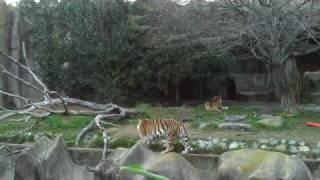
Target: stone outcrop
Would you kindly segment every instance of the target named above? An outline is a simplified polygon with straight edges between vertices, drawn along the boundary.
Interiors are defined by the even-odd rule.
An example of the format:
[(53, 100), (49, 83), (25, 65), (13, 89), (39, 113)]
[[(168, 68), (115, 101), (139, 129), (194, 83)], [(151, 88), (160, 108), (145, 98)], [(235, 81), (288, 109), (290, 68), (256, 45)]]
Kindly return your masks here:
[(251, 131), (252, 127), (250, 124), (244, 123), (222, 123), (219, 125), (219, 129), (229, 129), (236, 130), (247, 131)]
[(240, 99), (247, 100), (271, 100), (272, 97), (270, 96), (272, 93), (271, 78), (270, 74), (264, 73), (233, 73), (232, 76), (234, 80), (235, 84), (235, 90), (237, 94), (244, 97)]
[(4, 148), (0, 150), (0, 179), (11, 180), (68, 180), (95, 180), (93, 172), (88, 171), (86, 167), (75, 164), (71, 158), (61, 136), (60, 136), (53, 140), (50, 140), (46, 137), (40, 138), (34, 145), (24, 149), (17, 155), (13, 154), (9, 152)]
[(283, 124), (284, 124), (282, 119), (281, 116), (272, 116), (272, 115), (268, 117), (264, 116), (260, 116), (262, 117), (266, 117), (264, 118), (263, 118), (257, 122), (258, 124), (264, 126), (262, 127), (275, 128), (279, 128), (283, 126)]
[(283, 154), (282, 153), (265, 151), (253, 149), (246, 149), (240, 150), (227, 152), (221, 155), (219, 159), (218, 175), (217, 179), (220, 180), (274, 180), (280, 179), (285, 180), (313, 180), (312, 174), (302, 160)]
[(305, 72), (304, 76), (303, 77), (305, 82), (306, 80), (310, 81), (312, 87), (308, 87), (312, 89), (310, 89), (310, 96), (311, 102), (315, 103), (319, 103), (320, 101), (320, 71), (315, 71), (317, 72)]
[[(145, 145), (141, 144), (137, 144), (129, 150), (123, 149), (119, 149), (109, 155), (109, 160), (116, 164), (120, 166), (132, 165), (139, 164), (144, 168), (150, 171), (163, 176), (167, 177), (171, 180), (191, 180), (212, 179), (214, 174), (207, 171), (201, 170), (196, 168), (187, 161), (184, 157), (179, 154), (173, 152), (165, 154), (156, 153), (148, 149)], [(129, 174), (125, 172), (120, 172), (120, 180), (138, 180), (147, 179), (139, 175)]]
[[(188, 157), (174, 152), (163, 154), (151, 151), (149, 148), (142, 144), (137, 144), (130, 149), (121, 148), (111, 151), (107, 158), (94, 167), (90, 168), (76, 164), (71, 157), (65, 145), (61, 136), (53, 140), (43, 137), (39, 138), (35, 144), (25, 148), (19, 153), (15, 153), (5, 148), (0, 148), (0, 179), (9, 180), (106, 180), (146, 180), (148, 178), (120, 170), (120, 166), (139, 165), (149, 171), (166, 177), (172, 180), (258, 180), (268, 179), (273, 180), (279, 179), (286, 180), (312, 180), (314, 179), (310, 171), (302, 160), (281, 153), (250, 149), (238, 150), (226, 152), (219, 157), (219, 161), (217, 164), (216, 160), (204, 159), (195, 163), (184, 158)], [(189, 157), (198, 158), (194, 154)]]
[(10, 153), (7, 149), (3, 148), (1, 149), (0, 150), (0, 179), (7, 180), (13, 180), (14, 178), (14, 160), (11, 155), (10, 157)]

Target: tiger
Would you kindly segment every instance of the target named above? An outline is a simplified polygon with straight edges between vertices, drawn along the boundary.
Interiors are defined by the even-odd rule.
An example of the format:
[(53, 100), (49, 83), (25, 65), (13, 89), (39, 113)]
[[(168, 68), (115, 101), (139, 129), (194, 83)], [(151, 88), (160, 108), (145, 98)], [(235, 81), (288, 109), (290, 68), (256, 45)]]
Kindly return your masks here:
[(205, 102), (205, 109), (208, 110), (213, 110), (221, 112), (222, 111), (226, 109), (228, 109), (228, 107), (226, 107), (222, 106), (222, 100), (221, 96), (213, 96), (213, 98), (209, 101)]
[(167, 153), (174, 150), (174, 142), (179, 138), (184, 147), (184, 150), (180, 153), (185, 154), (191, 151), (194, 151), (194, 148), (190, 146), (189, 141), (189, 140), (186, 129), (182, 121), (178, 121), (174, 119), (139, 119), (139, 120), (137, 127), (138, 132), (139, 130), (140, 139), (145, 143), (143, 144), (149, 145), (153, 139), (161, 137), (165, 137), (167, 138), (166, 149), (160, 153), (163, 153), (161, 154)]

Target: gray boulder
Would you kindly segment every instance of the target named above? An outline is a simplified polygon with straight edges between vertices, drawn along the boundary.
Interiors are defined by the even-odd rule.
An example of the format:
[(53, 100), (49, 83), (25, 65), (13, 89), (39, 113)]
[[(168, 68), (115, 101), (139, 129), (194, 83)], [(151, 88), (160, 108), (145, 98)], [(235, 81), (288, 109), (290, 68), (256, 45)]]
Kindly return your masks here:
[(268, 117), (258, 121), (258, 125), (259, 124), (266, 127), (277, 128), (281, 127), (283, 125), (283, 121), (281, 117), (279, 116), (271, 116), (273, 117)]
[(245, 115), (227, 115), (229, 116), (225, 116), (225, 121), (230, 122), (240, 122), (244, 121), (247, 116)]
[(262, 114), (258, 116), (260, 117), (258, 118), (262, 119), (273, 118), (274, 116), (270, 114)]
[(212, 124), (211, 122), (206, 122), (204, 123), (200, 123), (199, 125), (199, 129), (205, 129), (213, 125)]
[[(171, 180), (193, 180), (212, 179), (214, 173), (201, 170), (196, 168), (187, 161), (184, 157), (179, 154), (173, 152), (164, 154), (157, 153), (150, 150), (143, 144), (137, 144), (130, 149), (119, 148), (108, 156), (108, 160), (115, 164), (119, 166), (134, 165), (139, 164), (144, 168), (150, 171), (163, 176), (167, 177)], [(120, 172), (120, 180), (146, 180), (147, 178), (137, 175), (131, 174), (127, 172)]]
[[(315, 103), (319, 103), (320, 101), (320, 71), (315, 71), (317, 72), (305, 72), (304, 77), (303, 75), (304, 81), (310, 81), (310, 84), (311, 82), (313, 86), (312, 87), (310, 90), (311, 101)], [(319, 112), (319, 105), (318, 108), (314, 107), (316, 108), (307, 109), (314, 111)], [(309, 86), (308, 88), (310, 88)]]
[(244, 150), (239, 150), (227, 152), (223, 154), (219, 157), (219, 161), (218, 174), (217, 179), (220, 180), (275, 180), (279, 179), (284, 180), (313, 180), (312, 174), (302, 160), (291, 157), (282, 153), (265, 151), (254, 149), (242, 149)]
[(2, 147), (1, 149), (0, 147), (0, 179), (3, 180), (14, 180), (14, 159), (10, 156), (9, 152), (10, 153), (6, 148)]
[(230, 129), (234, 130), (247, 131), (251, 131), (252, 127), (250, 124), (244, 123), (222, 123), (219, 125), (219, 129)]
[(34, 179), (48, 180), (94, 180), (94, 173), (89, 171), (85, 167), (77, 165), (73, 162), (65, 145), (62, 136), (60, 136), (53, 140), (50, 140), (46, 137), (42, 137), (32, 146), (23, 150), (18, 156), (16, 160), (15, 171), (15, 179), (22, 180), (36, 180)]

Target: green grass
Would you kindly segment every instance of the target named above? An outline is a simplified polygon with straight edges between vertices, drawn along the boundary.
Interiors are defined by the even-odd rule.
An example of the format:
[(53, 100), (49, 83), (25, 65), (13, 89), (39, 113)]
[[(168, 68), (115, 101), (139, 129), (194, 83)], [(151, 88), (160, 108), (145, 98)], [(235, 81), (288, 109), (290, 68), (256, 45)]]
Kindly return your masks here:
[(136, 142), (135, 140), (134, 140), (130, 137), (122, 136), (124, 137), (119, 137), (112, 139), (109, 143), (109, 147), (113, 149), (120, 147), (129, 148), (133, 146)]
[[(82, 127), (83, 127), (91, 121), (94, 118), (90, 116), (67, 116), (65, 117), (61, 115), (53, 115), (51, 116), (50, 116), (46, 119), (40, 122), (39, 125), (32, 130), (30, 132), (34, 134), (38, 133), (47, 134), (51, 134), (55, 135), (59, 134), (63, 134), (64, 137), (66, 141), (68, 141), (73, 140)], [(17, 132), (25, 129), (32, 126), (35, 122), (37, 120), (33, 119), (30, 119), (27, 123), (23, 122), (19, 122), (5, 121), (0, 123), (0, 140), (2, 141), (6, 141), (11, 142), (15, 140), (11, 138), (10, 139), (6, 139), (6, 137), (11, 136)], [(17, 119), (21, 118), (21, 116), (16, 116), (11, 119)], [(19, 136), (23, 136), (23, 133), (22, 135)]]
[(0, 108), (0, 116), (6, 113), (4, 110), (3, 112)]
[[(232, 106), (228, 109), (223, 112), (209, 111), (205, 110), (204, 106), (202, 105), (197, 106), (193, 107), (173, 108), (153, 107), (147, 104), (141, 104), (136, 107), (139, 113), (138, 117), (131, 118), (130, 121), (132, 123), (136, 123), (138, 118), (148, 118), (152, 119), (165, 118), (171, 118), (175, 119), (180, 120), (188, 119), (190, 124), (192, 128), (198, 128), (200, 124), (205, 123), (211, 123), (203, 130), (214, 130), (218, 127), (220, 123), (224, 122), (225, 115), (245, 115), (247, 120), (252, 126), (254, 130), (264, 129), (266, 128), (256, 123), (259, 119), (257, 114), (263, 114), (263, 109), (253, 106), (246, 107), (242, 106)], [(284, 126), (279, 128), (268, 128), (271, 130), (281, 130), (285, 128), (288, 128), (291, 123), (293, 117), (287, 117), (287, 114), (282, 113), (282, 112), (277, 110), (271, 113), (277, 115), (281, 115), (285, 120)]]
[(42, 124), (44, 128), (53, 129), (78, 129), (84, 126), (90, 122), (93, 118), (94, 117), (88, 116), (76, 116), (64, 117), (60, 115), (55, 115), (48, 117)]
[(92, 116), (65, 116), (65, 117), (61, 115), (54, 115), (49, 117), (45, 120), (40, 123), (38, 127), (35, 131), (39, 131), (40, 130), (43, 132), (48, 132), (54, 134), (63, 134), (64, 137), (66, 141), (70, 141), (74, 140), (76, 136), (82, 128), (90, 122), (93, 118)]
[[(147, 104), (141, 104), (136, 107), (140, 113), (139, 118), (149, 118), (153, 119), (164, 118), (172, 118), (180, 120), (188, 119), (190, 124), (192, 128), (198, 128), (201, 123), (211, 123), (203, 130), (216, 130), (216, 129), (220, 123), (224, 122), (225, 114), (220, 112), (210, 111), (206, 111), (202, 105), (194, 107), (174, 108), (153, 107)], [(258, 122), (259, 118), (259, 114), (265, 114), (264, 109), (260, 107), (251, 106), (247, 107), (241, 106), (232, 106), (227, 110), (225, 110), (226, 115), (246, 115), (247, 122), (251, 124), (254, 131), (267, 130), (272, 131), (280, 131), (289, 129), (297, 127), (301, 127), (305, 130), (304, 122), (311, 121), (316, 122), (320, 122), (320, 113), (308, 112), (301, 112), (294, 114), (288, 114), (284, 112), (279, 109), (274, 110), (268, 113), (274, 115), (281, 116), (284, 122), (282, 127), (276, 128), (268, 128), (261, 126)], [(136, 123), (136, 117), (130, 119), (131, 123)]]
[[(129, 118), (120, 122), (116, 121), (112, 122), (125, 126), (132, 126), (131, 130), (131, 134), (128, 135), (126, 131), (116, 130), (117, 137), (112, 138), (119, 138), (119, 139), (110, 143), (110, 146), (114, 148), (119, 147), (129, 147), (133, 145), (133, 141), (138, 137), (129, 137), (133, 134), (137, 135), (135, 128), (138, 118), (149, 118), (153, 119), (164, 118), (173, 118), (179, 120), (187, 120), (188, 127), (190, 131), (194, 131), (207, 133), (222, 131), (217, 128), (220, 123), (224, 122), (225, 114), (223, 113), (212, 111), (206, 111), (203, 105), (192, 107), (172, 108), (168, 108), (156, 106), (151, 106), (147, 104), (141, 104), (135, 107), (139, 113), (135, 116)], [(320, 138), (319, 129), (317, 128), (306, 127), (304, 123), (308, 121), (316, 122), (320, 122), (320, 113), (306, 112), (302, 112), (294, 114), (288, 114), (277, 110), (267, 113), (269, 114), (278, 115), (282, 117), (284, 121), (284, 125), (279, 128), (266, 128), (261, 126), (256, 122), (259, 120), (258, 115), (262, 114), (266, 111), (260, 107), (250, 106), (230, 106), (225, 112), (228, 115), (247, 115), (247, 120), (253, 127), (253, 131), (257, 133), (263, 134), (262, 138), (266, 134), (271, 134), (277, 137), (289, 136), (298, 137), (298, 136), (307, 137), (304, 139), (311, 139)], [(30, 132), (34, 134), (39, 133), (55, 136), (62, 133), (67, 142), (72, 142), (81, 129), (93, 119), (93, 116), (71, 116), (53, 115), (40, 122), (40, 124)], [(0, 141), (17, 142), (31, 141), (32, 139), (21, 138), (13, 139), (6, 139), (6, 137), (31, 126), (35, 123), (35, 119), (30, 119), (28, 123), (22, 122), (18, 122), (4, 121), (0, 122)], [(99, 147), (103, 145), (103, 141), (100, 132), (94, 146)], [(211, 123), (205, 129), (199, 130), (199, 125), (202, 123)], [(22, 116), (16, 116), (11, 119), (20, 119)], [(90, 133), (97, 133), (98, 129)], [(114, 132), (109, 135), (114, 135)], [(227, 130), (225, 133), (229, 133)]]

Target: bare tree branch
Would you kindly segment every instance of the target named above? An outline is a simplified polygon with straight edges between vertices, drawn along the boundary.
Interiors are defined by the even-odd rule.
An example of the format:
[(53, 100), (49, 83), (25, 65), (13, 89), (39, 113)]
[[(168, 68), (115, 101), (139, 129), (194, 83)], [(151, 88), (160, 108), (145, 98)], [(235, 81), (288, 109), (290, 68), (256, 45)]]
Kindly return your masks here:
[[(5, 58), (6, 56), (6, 59), (15, 64), (21, 68), (27, 71), (33, 78), (43, 89), (45, 99), (49, 100), (50, 102), (51, 100), (51, 99), (49, 95), (46, 93), (50, 91), (48, 89), (47, 87), (36, 75), (31, 69), (31, 68), (27, 66), (22, 64), (17, 60), (7, 54), (0, 51), (0, 55), (4, 56)], [(26, 57), (26, 55), (23, 56)]]
[[(90, 130), (95, 127), (98, 127), (102, 132), (104, 140), (103, 161), (106, 157), (107, 141), (107, 129), (102, 126), (105, 125), (120, 126), (115, 124), (103, 121), (106, 119), (121, 119), (133, 114), (135, 114), (135, 110), (122, 107), (112, 103), (106, 104), (101, 104), (70, 98), (64, 98), (59, 95), (56, 91), (50, 91), (44, 83), (37, 76), (31, 69), (27, 58), (26, 51), (25, 42), (22, 43), (23, 56), (25, 60), (25, 65), (21, 63), (17, 60), (7, 54), (0, 51), (0, 55), (6, 57), (10, 62), (15, 64), (19, 67), (27, 71), (42, 89), (37, 87), (31, 83), (17, 76), (10, 72), (2, 65), (0, 67), (2, 73), (13, 79), (17, 80), (32, 89), (43, 95), (45, 101), (38, 102), (34, 102), (29, 99), (18, 94), (14, 94), (0, 89), (0, 94), (7, 96), (11, 98), (15, 98), (24, 101), (24, 107), (29, 107), (21, 110), (10, 110), (4, 107), (0, 107), (2, 109), (6, 111), (6, 113), (0, 116), (0, 121), (8, 119), (16, 115), (26, 115), (28, 119), (32, 117), (37, 119), (34, 125), (16, 133), (12, 135), (14, 136), (29, 131), (33, 129), (38, 126), (38, 124), (51, 114), (78, 115), (97, 115), (94, 119), (80, 131), (76, 138), (76, 144), (78, 145), (82, 137)], [(76, 105), (81, 107), (88, 108), (88, 110), (68, 110), (68, 104), (72, 105)], [(62, 104), (64, 110), (62, 111), (55, 108), (57, 104)]]
[(44, 92), (30, 83), (31, 82), (28, 82), (25, 80), (19, 77), (8, 71), (7, 70), (3, 65), (0, 65), (1, 71), (2, 69), (1, 73), (3, 73), (8, 76), (19, 81), (25, 85), (32, 88), (33, 89), (43, 95), (44, 95)]
[(22, 96), (10, 93), (11, 92), (7, 92), (0, 89), (0, 94), (1, 94), (14, 98), (22, 100), (26, 103), (24, 104), (29, 104), (30, 101), (26, 98)]

